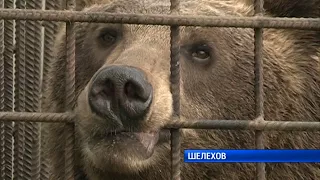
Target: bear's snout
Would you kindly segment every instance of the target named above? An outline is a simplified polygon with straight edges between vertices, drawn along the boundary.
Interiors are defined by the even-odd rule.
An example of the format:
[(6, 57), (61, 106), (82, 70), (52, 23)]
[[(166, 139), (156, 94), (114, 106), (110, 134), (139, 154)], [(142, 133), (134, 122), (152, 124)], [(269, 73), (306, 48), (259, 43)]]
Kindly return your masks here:
[(144, 72), (136, 68), (129, 66), (122, 66), (114, 65), (103, 68), (94, 75), (88, 94), (89, 103), (92, 111), (98, 115), (109, 120), (113, 121), (122, 126), (131, 126), (136, 124), (138, 120), (143, 120), (145, 115), (147, 114), (153, 98), (153, 90), (152, 86), (148, 81)]

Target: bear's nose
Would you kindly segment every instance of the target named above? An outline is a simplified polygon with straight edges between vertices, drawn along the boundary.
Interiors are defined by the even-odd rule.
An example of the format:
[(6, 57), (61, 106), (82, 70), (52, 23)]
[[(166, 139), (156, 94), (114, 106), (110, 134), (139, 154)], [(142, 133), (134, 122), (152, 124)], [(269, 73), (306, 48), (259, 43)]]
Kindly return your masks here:
[(91, 108), (93, 112), (102, 117), (114, 119), (115, 118), (123, 124), (134, 123), (133, 121), (143, 119), (143, 116), (145, 116), (151, 104), (153, 95), (153, 90), (152, 85), (148, 82), (146, 77), (144, 73), (140, 70), (136, 68), (128, 66), (110, 66), (101, 70), (95, 75), (90, 88), (89, 89), (89, 103)]

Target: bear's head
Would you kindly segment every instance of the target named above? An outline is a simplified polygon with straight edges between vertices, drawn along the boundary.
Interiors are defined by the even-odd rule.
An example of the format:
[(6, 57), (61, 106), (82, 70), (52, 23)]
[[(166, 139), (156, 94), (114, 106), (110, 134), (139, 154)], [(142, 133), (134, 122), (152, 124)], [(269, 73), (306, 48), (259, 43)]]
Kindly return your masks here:
[[(74, 110), (77, 116), (76, 120), (77, 144), (84, 169), (94, 169), (101, 172), (137, 173), (151, 166), (168, 166), (170, 158), (169, 131), (164, 128), (171, 120), (173, 109), (173, 101), (170, 89), (170, 27), (145, 25), (100, 23), (76, 23), (76, 92), (77, 102)], [(180, 33), (181, 101), (181, 115), (185, 120), (200, 119), (255, 119), (254, 80), (254, 30), (249, 28), (190, 27), (180, 27)], [(303, 33), (299, 31), (279, 30), (265, 30), (265, 40), (263, 53), (264, 61), (266, 97), (265, 117), (274, 120), (296, 120), (300, 117), (311, 117), (311, 121), (317, 118), (305, 112), (310, 111), (311, 106), (301, 107), (298, 103), (307, 103), (302, 97), (313, 97), (317, 91), (305, 81), (313, 78), (302, 74), (305, 68), (316, 74), (319, 61), (315, 59), (307, 66), (294, 65), (295, 60), (307, 61), (317, 53), (314, 45), (300, 43), (301, 39), (312, 36), (314, 32)], [(251, 134), (221, 133), (210, 131), (182, 130), (184, 148), (254, 148), (254, 141)], [(234, 1), (187, 0), (180, 3), (179, 14), (188, 15), (223, 16), (246, 16), (254, 14), (252, 6), (248, 5), (249, 1), (234, 0)], [(94, 12), (170, 14), (170, 1), (112, 0), (114, 1), (102, 1), (97, 4), (88, 6), (84, 11)], [(58, 111), (62, 112), (65, 71), (64, 29), (62, 30), (57, 43), (57, 59), (51, 71), (53, 76), (51, 95), (52, 106)], [(309, 56), (303, 55), (308, 50)]]

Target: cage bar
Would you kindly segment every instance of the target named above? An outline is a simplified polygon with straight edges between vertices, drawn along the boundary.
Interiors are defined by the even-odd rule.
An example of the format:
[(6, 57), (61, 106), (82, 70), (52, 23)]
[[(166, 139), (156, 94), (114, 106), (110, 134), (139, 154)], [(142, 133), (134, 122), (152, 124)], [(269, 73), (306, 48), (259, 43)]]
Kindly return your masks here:
[[(263, 29), (261, 28), (255, 28), (254, 31), (254, 66), (255, 82), (254, 86), (255, 90), (254, 89), (255, 95), (255, 114), (257, 118), (255, 121), (264, 121), (264, 106), (263, 75)], [(259, 130), (258, 129), (255, 133), (255, 145), (257, 149), (264, 149), (264, 136), (263, 131)], [(265, 163), (257, 163), (256, 168), (256, 175), (257, 180), (266, 180)], [(257, 16), (263, 16), (263, 9), (264, 1), (262, 0), (255, 0), (254, 3), (254, 15)]]
[[(3, 111), (5, 110), (5, 87), (4, 82), (5, 84), (4, 61), (4, 20), (0, 20), (0, 74), (0, 108), (1, 108), (0, 110)], [(3, 163), (3, 159), (5, 155), (4, 149), (5, 139), (4, 134), (5, 132), (3, 128), (5, 124), (5, 122), (0, 122), (0, 133), (1, 137), (0, 142), (0, 154), (1, 166)], [(0, 0), (0, 7), (3, 8), (4, 8), (4, 0)], [(1, 177), (3, 176), (2, 167), (0, 173), (1, 173)]]
[[(48, 82), (48, 77), (46, 76), (50, 68), (50, 63), (54, 56), (52, 49), (54, 47), (55, 37), (58, 31), (59, 27), (57, 23), (59, 22), (45, 21), (43, 22), (44, 30), (44, 54), (43, 59), (44, 57), (43, 68), (43, 90), (46, 89)], [(45, 3), (45, 10), (58, 10), (59, 8), (58, 3), (57, 5), (56, 0), (46, 0)]]
[[(15, 102), (15, 112), (25, 112), (26, 100), (26, 83), (25, 76), (26, 78), (25, 47), (25, 20), (16, 20), (16, 48), (15, 59), (16, 63), (15, 70), (15, 94), (14, 98)], [(14, 148), (13, 171), (13, 177), (21, 180), (24, 176), (24, 163), (23, 158), (24, 160), (25, 136), (25, 122), (15, 122), (14, 129), (15, 132), (14, 137)], [(16, 0), (16, 8), (21, 9), (25, 9), (25, 4), (26, 4), (25, 0)]]
[(57, 123), (71, 123), (75, 121), (73, 120), (75, 116), (73, 113), (44, 113), (24, 112), (0, 112), (0, 121), (4, 121), (25, 122), (38, 122)]
[(179, 128), (177, 127), (188, 129), (209, 129), (232, 130), (243, 130), (278, 131), (320, 131), (320, 122), (314, 122), (308, 121), (310, 122), (298, 121), (300, 122), (294, 121), (270, 121), (248, 120), (186, 120), (182, 121), (174, 120), (165, 127), (168, 128)]
[[(40, 112), (41, 76), (41, 47), (42, 43), (41, 39), (42, 35), (41, 30), (41, 25), (39, 21), (26, 21), (25, 24), (25, 58), (26, 67), (25, 71), (26, 77), (26, 87), (25, 91), (27, 100), (25, 110), (28, 112)], [(24, 176), (28, 178), (37, 180), (40, 179), (40, 150), (39, 152), (40, 144), (39, 133), (40, 127), (38, 122), (32, 122), (30, 123), (25, 123), (25, 145), (23, 162), (24, 168)], [(25, 8), (33, 10), (35, 9), (40, 10), (42, 9), (42, 1), (26, 1)]]
[(15, 9), (11, 10), (5, 9), (0, 9), (0, 18), (8, 20), (12, 19), (21, 20), (34, 20), (53, 21), (76, 22), (85, 22), (108, 23), (138, 24), (151, 25), (164, 25), (171, 26), (169, 25), (188, 26), (211, 27), (226, 27), (249, 28), (264, 28), (289, 29), (320, 30), (320, 18), (290, 18), (258, 17), (253, 18), (251, 17), (236, 17), (204, 16), (178, 15), (161, 15), (139, 14), (126, 14), (99, 12), (84, 12), (78, 11), (74, 12), (68, 11), (62, 11), (48, 10), (44, 11), (40, 10), (21, 10)]
[[(0, 20), (0, 111), (4, 111), (4, 42), (4, 20)], [(4, 0), (0, 0), (0, 8), (4, 8)], [(2, 155), (1, 153), (0, 156)], [(2, 123), (1, 121), (0, 123)]]
[[(171, 57), (170, 64), (170, 89), (172, 94), (173, 106), (173, 116), (180, 119), (180, 65), (179, 61), (180, 57), (180, 30), (178, 25), (174, 25), (170, 27), (170, 59)], [(180, 129), (179, 128), (170, 130), (171, 136), (171, 180), (180, 180), (181, 169), (180, 154), (181, 144)], [(170, 0), (171, 4), (170, 8), (171, 14), (177, 14), (180, 2), (180, 0)]]
[[(67, 61), (66, 70), (66, 101), (65, 108), (66, 106), (66, 111), (71, 111), (73, 108), (75, 104), (75, 30), (74, 23), (70, 22), (68, 22), (66, 28), (66, 42), (67, 46), (66, 51), (67, 49), (66, 56)], [(70, 180), (74, 179), (74, 127), (74, 123), (71, 123), (66, 125), (65, 130), (65, 136), (66, 140), (65, 145), (65, 179)], [(72, 11), (76, 9), (76, 4), (75, 0), (68, 0), (67, 3), (67, 9)]]
[[(55, 38), (59, 28), (58, 26), (58, 22), (46, 21), (43, 22), (44, 30), (44, 40), (43, 61), (43, 65), (42, 69), (43, 69), (42, 88), (42, 92), (47, 89), (48, 82), (48, 78), (50, 77), (47, 76), (51, 65), (50, 64), (51, 60), (55, 57), (52, 50), (54, 46)], [(49, 166), (48, 161), (42, 154), (41, 156), (41, 179), (49, 179)], [(45, 0), (45, 10), (57, 10), (60, 8), (56, 0)], [(48, 134), (47, 130), (43, 128), (42, 130), (41, 128), (41, 145), (43, 146), (45, 143), (45, 139), (44, 137)], [(42, 93), (42, 97), (44, 97), (44, 93)], [(41, 153), (43, 153), (42, 150)]]
[[(165, 128), (173, 128), (196, 129), (208, 129), (243, 130), (253, 130), (276, 131), (320, 131), (320, 122), (302, 121), (276, 121), (268, 120), (264, 121), (248, 120), (201, 120), (177, 120), (173, 119)], [(75, 118), (75, 114), (69, 112), (65, 113), (42, 113), (8, 112), (0, 112), (0, 121), (31, 122), (57, 123), (70, 123), (74, 122)]]
[[(65, 169), (65, 179), (74, 179), (74, 120), (75, 114), (68, 112), (74, 107), (75, 97), (75, 31), (73, 22), (89, 22), (164, 25), (170, 26), (171, 32), (170, 36), (171, 64), (170, 72), (171, 90), (173, 98), (173, 120), (165, 127), (171, 129), (171, 179), (180, 179), (180, 148), (181, 142), (179, 132), (179, 128), (207, 129), (256, 130), (256, 146), (259, 150), (264, 148), (262, 131), (271, 131), (275, 130), (288, 131), (320, 131), (320, 122), (265, 121), (263, 114), (263, 63), (262, 59), (263, 43), (263, 28), (320, 30), (320, 18), (279, 18), (263, 17), (263, 0), (255, 0), (255, 17), (216, 17), (194, 16), (182, 16), (174, 14), (179, 4), (179, 0), (171, 0), (171, 15), (124, 14), (91, 12), (73, 12), (75, 5), (74, 0), (68, 3), (66, 11), (23, 9), (4, 9), (4, 2), (6, 7), (13, 8), (13, 0), (0, 0), (0, 18), (5, 20), (0, 20), (0, 106), (1, 110), (0, 115), (0, 141), (1, 175), (2, 179), (12, 178), (12, 162), (8, 162), (12, 155), (12, 122), (31, 125), (35, 122), (45, 122), (66, 123), (64, 136), (68, 138), (65, 143), (65, 158), (60, 158), (64, 161)], [(255, 87), (256, 119), (252, 120), (206, 120), (184, 121), (180, 115), (180, 93), (179, 40), (179, 26), (226, 27), (255, 28), (254, 54), (255, 68)], [(37, 86), (40, 81), (34, 68), (34, 64), (21, 60), (26, 56), (25, 47), (24, 20), (38, 21), (40, 20), (51, 21), (44, 24), (50, 24), (47, 33), (47, 42), (53, 43), (55, 26), (51, 26), (52, 21), (62, 21), (67, 22), (66, 43), (67, 66), (66, 79), (66, 113), (35, 113), (37, 106), (36, 96), (40, 95), (39, 89), (30, 88), (31, 99), (27, 99), (24, 93), (28, 88)], [(39, 163), (28, 163), (34, 161), (25, 161), (28, 166), (27, 174), (21, 174), (22, 170), (26, 170), (25, 163), (21, 164), (21, 160), (26, 159), (19, 155), (24, 151), (23, 138), (30, 137), (30, 142), (34, 143), (35, 136), (34, 132), (37, 128), (29, 127), (29, 131), (25, 131), (25, 126), (16, 125), (16, 138), (14, 165), (14, 178), (21, 177), (39, 179)], [(13, 65), (14, 61), (13, 40), (14, 29), (13, 20), (17, 22), (16, 69), (17, 87), (16, 91), (15, 102), (13, 102)], [(265, 164), (257, 164), (257, 180), (265, 180)], [(26, 156), (39, 157), (37, 153), (40, 147), (31, 145)], [(15, 113), (11, 112), (14, 104), (17, 110), (22, 112)], [(34, 41), (35, 37), (28, 35), (29, 41)], [(48, 44), (45, 51), (50, 51), (51, 44)], [(28, 76), (28, 82), (23, 78), (24, 74)], [(17, 4), (23, 2), (26, 0), (16, 0)], [(45, 179), (47, 175), (45, 172), (41, 179)], [(48, 54), (47, 58), (53, 58)], [(24, 132), (29, 133), (27, 137)], [(34, 0), (28, 3), (35, 3)], [(50, 65), (45, 64), (45, 68)], [(37, 61), (32, 61), (37, 64)]]
[[(3, 30), (4, 37), (3, 41), (4, 45), (4, 54), (3, 52), (4, 58), (4, 104), (3, 111), (13, 111), (13, 104), (14, 106), (13, 97), (13, 69), (14, 63), (13, 59), (14, 53), (14, 40), (13, 36), (14, 30), (14, 20), (5, 20), (4, 23), (4, 32)], [(12, 161), (13, 151), (13, 122), (2, 122), (0, 128), (0, 135), (1, 163), (1, 169), (0, 173), (1, 175), (1, 179), (12, 179), (12, 171), (13, 165)], [(4, 8), (10, 9), (14, 8), (14, 0), (4, 0)]]

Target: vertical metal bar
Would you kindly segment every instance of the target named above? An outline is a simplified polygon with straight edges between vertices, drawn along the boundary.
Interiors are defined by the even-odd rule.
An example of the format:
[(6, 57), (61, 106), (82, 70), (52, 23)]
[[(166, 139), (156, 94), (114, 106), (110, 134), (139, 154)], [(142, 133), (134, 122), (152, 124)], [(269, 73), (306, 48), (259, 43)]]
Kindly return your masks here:
[[(173, 102), (173, 116), (180, 118), (180, 65), (179, 61), (180, 57), (180, 31), (179, 26), (171, 26), (170, 29), (171, 30), (170, 37), (171, 54), (170, 55), (171, 59), (170, 64), (170, 69), (171, 75), (170, 73), (171, 90)], [(180, 180), (181, 165), (180, 160), (181, 139), (180, 136), (180, 129), (171, 129), (171, 180)], [(170, 5), (171, 14), (178, 12), (179, 0), (171, 0), (171, 7)]]
[[(4, 62), (3, 66), (4, 74), (4, 87), (3, 85), (4, 91), (4, 102), (3, 111), (13, 111), (13, 69), (14, 57), (13, 59), (14, 51), (14, 41), (13, 37), (14, 33), (14, 20), (5, 20), (4, 23), (4, 33), (3, 31), (4, 37)], [(0, 179), (12, 179), (12, 170), (13, 166), (12, 159), (13, 151), (12, 153), (13, 147), (13, 138), (12, 140), (13, 132), (13, 122), (0, 122), (0, 132), (1, 160), (1, 166), (0, 164), (1, 169), (0, 173), (1, 177)], [(8, 8), (13, 9), (14, 7), (14, 0), (6, 0), (2, 3), (4, 3), (4, 8)]]
[[(74, 23), (70, 22), (68, 22), (66, 28), (66, 40), (67, 46), (66, 51), (67, 49), (66, 56), (67, 61), (66, 70), (66, 103), (65, 105), (66, 111), (71, 110), (72, 110), (75, 104), (75, 30)], [(69, 180), (74, 179), (74, 123), (70, 124), (66, 124), (65, 133), (66, 140), (65, 147), (65, 179)], [(70, 10), (75, 10), (76, 8), (76, 4), (75, 0), (68, 0), (67, 3), (67, 9)]]
[[(35, 38), (33, 47), (35, 52), (34, 65), (34, 73), (33, 78), (34, 76), (33, 97), (33, 111), (36, 112), (40, 112), (41, 102), (40, 97), (41, 99), (41, 64), (42, 64), (41, 60), (42, 60), (41, 56), (42, 52), (41, 53), (42, 47), (42, 27), (40, 22), (38, 21), (33, 21), (34, 35)], [(32, 123), (32, 138), (33, 142), (32, 147), (32, 152), (31, 177), (32, 180), (40, 180), (40, 123), (36, 122), (37, 123)], [(31, 4), (33, 9), (40, 9), (41, 11), (42, 5), (42, 1), (38, 0)], [(28, 8), (28, 3), (26, 7)], [(28, 1), (26, 2), (31, 2), (32, 1)]]
[[(25, 112), (25, 103), (26, 99), (25, 95), (26, 85), (25, 78), (26, 74), (25, 67), (26, 69), (25, 60), (25, 21), (17, 20), (16, 23), (16, 48), (15, 61), (16, 59), (15, 74), (15, 111), (20, 112)], [(24, 176), (23, 171), (24, 171), (23, 166), (25, 139), (25, 122), (15, 122), (14, 131), (15, 131), (14, 138), (14, 160), (13, 175), (15, 179), (23, 179)], [(25, 9), (25, 0), (16, 0), (16, 8), (21, 9)]]
[[(39, 21), (26, 21), (25, 26), (25, 99), (25, 111), (30, 112), (40, 112), (40, 88), (41, 66), (41, 25)], [(25, 123), (24, 136), (24, 140), (25, 144), (24, 149), (23, 164), (24, 178), (31, 179), (40, 179), (40, 156), (39, 145), (40, 141), (39, 136), (39, 123)], [(26, 1), (25, 8), (28, 9), (41, 9), (41, 1)]]
[[(42, 93), (47, 88), (48, 82), (48, 73), (51, 66), (50, 63), (51, 61), (54, 57), (52, 49), (53, 49), (56, 35), (58, 31), (58, 22), (49, 21), (45, 21), (43, 22), (44, 28), (44, 43), (43, 68)], [(42, 155), (41, 156), (41, 180), (44, 179), (44, 180), (49, 179), (49, 168), (48, 159)], [(59, 8), (60, 2), (58, 5), (57, 0), (45, 0), (45, 10), (58, 10)], [(41, 130), (41, 137), (46, 137), (47, 133), (46, 129), (42, 129), (44, 130)], [(41, 144), (42, 146), (47, 142), (44, 142), (45, 138), (41, 138)]]
[[(4, 109), (4, 20), (0, 20), (0, 111), (3, 111)], [(0, 8), (4, 8), (4, 0), (0, 0)], [(2, 155), (2, 146), (0, 146), (1, 150), (0, 158)]]
[[(263, 81), (263, 29), (261, 28), (255, 28), (254, 31), (254, 59), (255, 63), (254, 67), (255, 79), (255, 109), (257, 120), (258, 121), (264, 121), (264, 102)], [(265, 167), (265, 163), (257, 163), (256, 170), (257, 180), (265, 180), (266, 178)], [(255, 138), (256, 148), (259, 149), (264, 149), (264, 138), (263, 131), (256, 131), (255, 134)], [(263, 7), (264, 1), (262, 0), (255, 0), (254, 3), (255, 16), (258, 16), (263, 14)]]
[[(5, 94), (4, 75), (5, 77), (4, 68), (4, 20), (0, 20), (0, 110), (3, 111), (4, 111), (5, 104), (4, 100), (5, 98)], [(5, 175), (3, 171), (3, 167), (5, 152), (5, 133), (3, 128), (2, 127), (4, 126), (4, 122), (0, 122), (0, 157), (1, 167), (0, 174), (2, 179)], [(4, 0), (0, 0), (0, 8), (4, 8)]]
[[(43, 81), (43, 87), (46, 87), (47, 85), (47, 80), (48, 82), (46, 75), (47, 75), (50, 68), (50, 63), (54, 56), (53, 53), (52, 49), (54, 45), (55, 39), (55, 35), (57, 34), (58, 28), (58, 23), (56, 22), (50, 21), (47, 21), (43, 22), (45, 28), (44, 37), (44, 53), (43, 72), (44, 76)], [(59, 7), (56, 0), (46, 0), (45, 7), (46, 10), (58, 10)]]
[(40, 126), (39, 122), (37, 122), (33, 124), (33, 132), (32, 137), (33, 135), (33, 140), (32, 155), (32, 159), (31, 174), (32, 180), (40, 180), (40, 139), (39, 134), (40, 136), (39, 130), (40, 132)]

